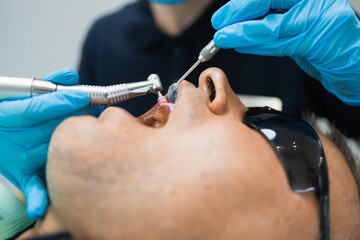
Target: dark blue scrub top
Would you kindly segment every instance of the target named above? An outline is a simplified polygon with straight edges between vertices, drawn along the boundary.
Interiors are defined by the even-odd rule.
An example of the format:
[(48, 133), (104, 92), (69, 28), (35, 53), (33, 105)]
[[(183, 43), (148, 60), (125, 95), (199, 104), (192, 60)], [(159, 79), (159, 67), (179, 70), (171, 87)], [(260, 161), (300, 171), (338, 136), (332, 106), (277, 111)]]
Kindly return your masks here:
[[(211, 15), (227, 1), (216, 0), (195, 23), (179, 36), (175, 37), (169, 37), (156, 28), (147, 0), (140, 0), (96, 21), (89, 32), (83, 48), (79, 71), (81, 84), (110, 85), (145, 80), (152, 73), (158, 73), (164, 86), (164, 94), (170, 85), (179, 79), (197, 59), (199, 52), (212, 38), (215, 30), (211, 27)], [(360, 137), (360, 107), (351, 107), (344, 104), (332, 94), (327, 92), (317, 80), (313, 79), (306, 74), (289, 58), (270, 57), (241, 54), (231, 50), (221, 50), (212, 60), (199, 66), (187, 79), (197, 85), (198, 77), (203, 70), (209, 67), (218, 67), (225, 72), (235, 93), (279, 97), (283, 102), (283, 111), (298, 116), (307, 111), (312, 111), (333, 121), (347, 136)], [(157, 97), (154, 93), (149, 95), (137, 98), (118, 104), (136, 116), (140, 115), (152, 107), (156, 103)]]

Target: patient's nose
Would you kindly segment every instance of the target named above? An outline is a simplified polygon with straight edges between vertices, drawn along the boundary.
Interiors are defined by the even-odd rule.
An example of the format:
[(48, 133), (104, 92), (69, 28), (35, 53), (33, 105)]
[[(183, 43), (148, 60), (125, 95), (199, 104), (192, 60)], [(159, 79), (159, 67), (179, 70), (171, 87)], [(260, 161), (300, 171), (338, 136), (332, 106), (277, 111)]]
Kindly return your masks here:
[(227, 78), (225, 74), (221, 69), (215, 68), (209, 68), (202, 73), (199, 78), (199, 88), (202, 88), (206, 90), (208, 94), (209, 102), (208, 101), (209, 108), (214, 114), (221, 115), (228, 115), (232, 116), (236, 118), (241, 118), (247, 109), (234, 92), (231, 88)]

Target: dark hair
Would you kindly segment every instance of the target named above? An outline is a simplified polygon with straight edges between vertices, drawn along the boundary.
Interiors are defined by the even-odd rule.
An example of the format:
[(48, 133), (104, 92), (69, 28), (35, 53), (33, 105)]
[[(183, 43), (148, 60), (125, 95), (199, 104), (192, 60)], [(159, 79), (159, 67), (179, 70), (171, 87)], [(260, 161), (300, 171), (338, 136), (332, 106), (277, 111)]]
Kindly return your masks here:
[(360, 159), (356, 159), (349, 147), (348, 140), (334, 125), (330, 123), (327, 119), (319, 117), (314, 114), (305, 114), (303, 118), (315, 129), (322, 133), (324, 135), (331, 141), (335, 144), (335, 145), (340, 151), (344, 157), (349, 167), (356, 182), (359, 196), (360, 194)]

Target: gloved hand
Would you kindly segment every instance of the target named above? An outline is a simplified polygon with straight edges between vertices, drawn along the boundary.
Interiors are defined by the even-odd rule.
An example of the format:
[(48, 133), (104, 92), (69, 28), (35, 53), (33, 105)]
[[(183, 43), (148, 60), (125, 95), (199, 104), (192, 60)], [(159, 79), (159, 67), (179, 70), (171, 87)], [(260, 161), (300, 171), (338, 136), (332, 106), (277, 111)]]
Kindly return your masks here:
[[(360, 24), (348, 0), (232, 0), (216, 11), (212, 18), (213, 27), (218, 30), (215, 34), (214, 39), (216, 46), (223, 48), (233, 48), (238, 52), (251, 54), (281, 56), (291, 56), (301, 68), (311, 76), (319, 80), (328, 91), (333, 93), (344, 102), (350, 105), (360, 106)], [(270, 9), (288, 9), (286, 13), (267, 14)]]
[[(23, 191), (26, 201), (26, 212), (29, 219), (35, 220), (44, 215), (47, 205), (47, 196), (46, 187), (44, 183), (44, 167), (46, 162), (49, 142), (52, 133), (59, 123), (69, 116), (87, 114), (96, 115), (100, 113), (101, 108), (87, 107), (89, 100), (88, 96), (84, 93), (76, 91), (61, 91), (57, 92), (40, 95), (25, 99), (17, 100), (0, 101), (0, 173), (21, 190)], [(72, 69), (63, 69), (48, 74), (42, 79), (66, 85), (77, 84), (79, 75)]]

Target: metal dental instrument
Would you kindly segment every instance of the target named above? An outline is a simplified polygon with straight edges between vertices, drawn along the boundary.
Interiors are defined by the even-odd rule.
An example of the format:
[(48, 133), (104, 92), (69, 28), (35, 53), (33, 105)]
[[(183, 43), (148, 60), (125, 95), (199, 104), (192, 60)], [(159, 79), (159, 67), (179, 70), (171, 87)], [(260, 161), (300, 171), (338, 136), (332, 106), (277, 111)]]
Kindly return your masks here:
[(221, 48), (216, 47), (214, 41), (215, 40), (211, 40), (201, 51), (198, 57), (198, 59), (192, 67), (178, 80), (177, 84), (178, 84), (188, 76), (199, 64), (207, 61), (211, 59), (220, 49)]
[(89, 105), (112, 105), (136, 97), (148, 94), (150, 92), (158, 94), (158, 92), (163, 90), (161, 81), (157, 74), (150, 74), (146, 81), (141, 81), (137, 82), (120, 84), (109, 86), (74, 85), (66, 86), (57, 84), (44, 80), (28, 78), (6, 77), (0, 77), (0, 99), (13, 99), (26, 97), (30, 97), (34, 95), (58, 91), (71, 90), (75, 90), (84, 92), (89, 96), (90, 100)]
[(167, 95), (168, 93), (168, 98), (173, 104), (176, 98), (176, 92), (181, 81), (185, 79), (199, 64), (208, 61), (221, 49), (216, 46), (215, 45), (214, 40), (211, 40), (200, 52), (198, 59), (192, 67), (175, 83), (170, 86)]

